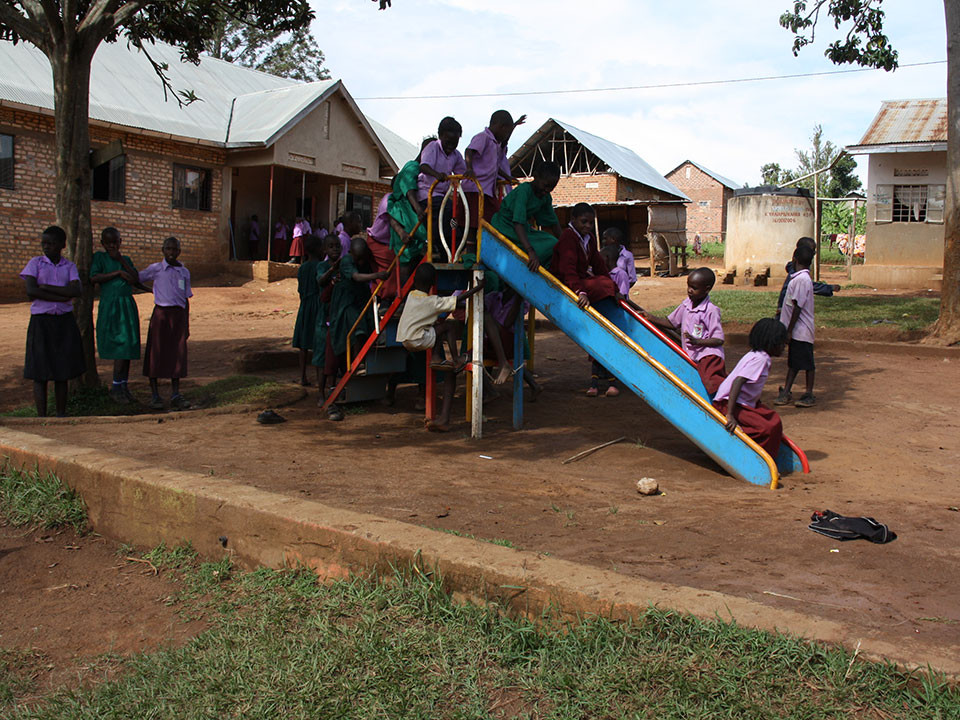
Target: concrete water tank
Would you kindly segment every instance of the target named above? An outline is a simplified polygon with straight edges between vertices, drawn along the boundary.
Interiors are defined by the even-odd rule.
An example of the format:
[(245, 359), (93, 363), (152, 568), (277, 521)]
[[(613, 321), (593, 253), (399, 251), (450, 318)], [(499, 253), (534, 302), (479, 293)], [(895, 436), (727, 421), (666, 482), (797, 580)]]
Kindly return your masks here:
[(744, 277), (749, 269), (754, 276), (769, 267), (772, 276), (785, 276), (784, 266), (791, 259), (798, 239), (804, 236), (815, 237), (814, 201), (809, 192), (803, 189), (768, 187), (738, 189), (727, 204), (727, 235), (725, 244), (724, 263), (727, 271), (736, 269), (738, 277)]

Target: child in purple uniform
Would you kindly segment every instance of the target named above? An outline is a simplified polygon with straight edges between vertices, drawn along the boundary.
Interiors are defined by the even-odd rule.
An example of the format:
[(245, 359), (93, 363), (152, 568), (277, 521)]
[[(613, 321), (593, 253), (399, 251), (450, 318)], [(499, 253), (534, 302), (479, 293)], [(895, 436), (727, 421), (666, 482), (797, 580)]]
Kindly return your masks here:
[(797, 247), (793, 256), (796, 271), (792, 276), (787, 287), (779, 320), (786, 327), (789, 340), (788, 369), (785, 383), (775, 401), (775, 405), (786, 405), (792, 401), (792, 385), (801, 369), (806, 373), (806, 392), (793, 404), (800, 408), (812, 407), (815, 403), (813, 392), (815, 371), (814, 352), (814, 291), (810, 268), (814, 255), (814, 250), (805, 244)]
[(772, 357), (782, 355), (787, 336), (784, 326), (774, 318), (763, 318), (754, 325), (749, 336), (751, 351), (744, 356), (717, 390), (713, 403), (714, 407), (726, 415), (726, 429), (732, 433), (738, 425), (772, 457), (777, 458), (782, 437), (782, 422), (777, 413), (759, 402), (769, 371)]
[[(628, 287), (632, 287), (637, 281), (635, 258), (633, 254), (623, 245), (624, 237), (622, 231), (616, 227), (606, 228), (602, 235), (602, 243), (604, 248), (609, 247), (615, 248), (617, 253), (615, 263), (610, 265), (611, 269), (615, 264), (625, 275), (628, 283)], [(625, 296), (629, 293), (623, 293)]]
[[(497, 194), (497, 184), (500, 179), (516, 183), (511, 173), (507, 159), (507, 145), (516, 127), (525, 121), (526, 115), (514, 122), (512, 115), (506, 110), (498, 110), (492, 114), (488, 127), (473, 137), (465, 152), (465, 175), (476, 179), (484, 196), (484, 220), (490, 221), (500, 204)], [(463, 185), (470, 214), (471, 227), (466, 230), (465, 237), (468, 242), (473, 242), (479, 222), (479, 194), (475, 183), (467, 181)], [(462, 218), (462, 211), (458, 218)]]
[(61, 418), (66, 415), (68, 381), (81, 375), (86, 369), (81, 338), (73, 313), (72, 299), (81, 295), (81, 283), (76, 265), (61, 256), (67, 241), (65, 231), (58, 226), (49, 226), (41, 235), (42, 255), (33, 257), (19, 274), (24, 281), (26, 296), (31, 299), (30, 320), (27, 332), (24, 378), (33, 380), (33, 393), (38, 416), (47, 416), (47, 390), (49, 381), (54, 381), (56, 415)]
[(715, 393), (725, 378), (724, 334), (722, 329), (720, 309), (710, 301), (709, 294), (715, 283), (716, 276), (712, 270), (706, 267), (701, 267), (689, 273), (687, 283), (687, 298), (666, 319), (647, 316), (651, 322), (664, 329), (680, 331), (683, 350), (697, 365), (698, 371), (709, 394)]
[(619, 257), (619, 251), (615, 246), (609, 245), (604, 245), (599, 251), (609, 269), (608, 275), (613, 281), (617, 288), (618, 293), (625, 297), (629, 297), (630, 284), (629, 277), (626, 271), (617, 264)]
[(164, 406), (158, 390), (158, 378), (171, 378), (171, 393), (170, 406), (175, 409), (187, 409), (191, 405), (180, 393), (180, 379), (187, 376), (187, 340), (189, 336), (189, 299), (192, 295), (190, 272), (177, 260), (182, 250), (177, 237), (168, 237), (162, 244), (163, 260), (150, 265), (139, 273), (140, 282), (152, 281), (155, 306), (150, 320), (143, 364), (143, 374), (149, 378), (152, 397), (150, 404), (151, 409), (161, 410)]
[(422, 206), (426, 207), (431, 186), (435, 179), (439, 181), (433, 189), (432, 199), (433, 250), (435, 254), (441, 250), (439, 243), (439, 223), (444, 222), (445, 233), (449, 243), (453, 206), (453, 202), (448, 202), (443, 220), (439, 216), (442, 199), (449, 186), (448, 175), (463, 175), (466, 170), (466, 164), (461, 154), (457, 149), (462, 133), (462, 127), (458, 121), (448, 116), (441, 121), (438, 128), (438, 139), (430, 143), (423, 149), (420, 159), (420, 173), (418, 181), (418, 200)]

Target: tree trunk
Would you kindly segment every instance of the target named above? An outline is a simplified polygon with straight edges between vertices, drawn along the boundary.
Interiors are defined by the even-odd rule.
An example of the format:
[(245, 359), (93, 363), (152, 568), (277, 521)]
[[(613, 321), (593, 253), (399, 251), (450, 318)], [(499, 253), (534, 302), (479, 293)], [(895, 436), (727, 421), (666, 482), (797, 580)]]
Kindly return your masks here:
[(947, 36), (947, 91), (948, 135), (946, 192), (944, 214), (944, 258), (940, 314), (939, 319), (934, 329), (933, 338), (940, 343), (951, 344), (960, 342), (960, 0), (944, 0)]
[(99, 384), (95, 354), (93, 312), (93, 288), (88, 276), (92, 258), (91, 196), (91, 182), (89, 126), (89, 104), (90, 68), (96, 44), (91, 50), (75, 39), (74, 43), (65, 41), (54, 47), (49, 57), (53, 73), (55, 105), (56, 189), (56, 209), (57, 223), (65, 230), (67, 237), (67, 256), (77, 265), (82, 285), (82, 295), (74, 301), (75, 316), (81, 333), (87, 370), (82, 379), (83, 385), (94, 386)]

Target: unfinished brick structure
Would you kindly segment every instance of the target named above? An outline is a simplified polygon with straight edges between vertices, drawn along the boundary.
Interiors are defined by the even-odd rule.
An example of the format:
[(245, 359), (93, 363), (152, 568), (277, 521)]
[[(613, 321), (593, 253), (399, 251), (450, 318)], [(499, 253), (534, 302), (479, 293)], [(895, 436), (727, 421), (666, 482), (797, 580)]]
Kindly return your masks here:
[[(588, 202), (596, 209), (599, 233), (610, 227), (618, 227), (623, 231), (628, 245), (636, 256), (649, 256), (648, 222), (650, 206), (682, 206), (690, 201), (685, 194), (667, 180), (631, 150), (557, 120), (550, 119), (525, 142), (509, 159), (515, 176), (530, 178), (537, 164), (547, 161), (557, 162), (563, 175), (552, 195), (561, 222), (567, 223), (570, 209), (579, 202)], [(669, 245), (683, 245), (683, 234), (672, 229), (653, 229), (661, 231)]]
[(687, 209), (687, 232), (690, 240), (699, 232), (702, 240), (722, 241), (726, 238), (727, 220), (727, 203), (740, 185), (718, 174), (691, 160), (686, 160), (664, 176), (692, 200)]

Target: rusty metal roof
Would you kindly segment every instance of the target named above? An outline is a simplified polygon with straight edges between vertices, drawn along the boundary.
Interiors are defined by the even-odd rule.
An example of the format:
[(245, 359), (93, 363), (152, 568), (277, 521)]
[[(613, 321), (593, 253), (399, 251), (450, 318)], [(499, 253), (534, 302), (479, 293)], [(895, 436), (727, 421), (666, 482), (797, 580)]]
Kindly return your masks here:
[(858, 145), (859, 146), (918, 143), (947, 142), (947, 102), (945, 98), (933, 99), (884, 101), (878, 113)]

